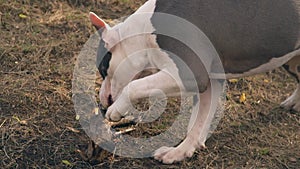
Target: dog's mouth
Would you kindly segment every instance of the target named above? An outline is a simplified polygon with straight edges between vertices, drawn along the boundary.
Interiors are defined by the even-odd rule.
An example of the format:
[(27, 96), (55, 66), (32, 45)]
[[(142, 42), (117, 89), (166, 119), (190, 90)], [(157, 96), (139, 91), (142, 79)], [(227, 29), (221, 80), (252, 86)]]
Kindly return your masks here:
[(100, 102), (99, 107), (99, 109), (103, 117), (105, 117), (106, 111), (107, 113), (107, 108), (103, 107), (103, 106)]
[(102, 115), (105, 116), (106, 112), (107, 112), (107, 108), (113, 104), (113, 102), (112, 95), (109, 95), (108, 100), (108, 107), (104, 107), (101, 103), (101, 101), (99, 105), (99, 110), (100, 110)]

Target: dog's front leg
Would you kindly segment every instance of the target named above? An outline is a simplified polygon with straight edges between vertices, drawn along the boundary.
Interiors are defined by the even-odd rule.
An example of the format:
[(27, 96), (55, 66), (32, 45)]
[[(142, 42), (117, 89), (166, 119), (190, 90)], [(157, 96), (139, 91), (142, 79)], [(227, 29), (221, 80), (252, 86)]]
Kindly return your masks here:
[(130, 103), (135, 103), (138, 99), (143, 98), (149, 97), (150, 95), (153, 96), (158, 95), (162, 92), (167, 96), (176, 96), (180, 94), (180, 84), (182, 84), (177, 82), (170, 73), (163, 71), (159, 71), (159, 72), (141, 79), (138, 79), (131, 82), (125, 87), (124, 88), (122, 92), (115, 102), (109, 107), (106, 114), (106, 118), (113, 121), (119, 121), (122, 117), (126, 116), (126, 113), (132, 104)]
[(205, 147), (205, 143), (209, 130), (212, 121), (217, 107), (220, 95), (222, 88), (222, 84), (216, 80), (212, 80), (206, 91), (200, 94), (200, 101), (198, 105), (199, 109), (193, 110), (191, 118), (189, 123), (188, 132), (186, 137), (183, 142), (176, 147), (162, 147), (156, 151), (154, 155), (155, 159), (164, 162), (162, 163), (170, 164), (177, 161), (180, 161), (187, 157), (191, 157), (196, 149), (196, 148)]

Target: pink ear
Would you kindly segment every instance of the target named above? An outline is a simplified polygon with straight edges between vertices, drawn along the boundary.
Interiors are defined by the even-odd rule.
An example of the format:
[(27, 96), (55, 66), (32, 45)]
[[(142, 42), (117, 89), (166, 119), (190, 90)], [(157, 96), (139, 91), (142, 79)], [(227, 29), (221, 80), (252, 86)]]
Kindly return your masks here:
[(107, 24), (94, 13), (92, 12), (90, 12), (89, 15), (90, 20), (92, 23), (96, 28), (98, 30), (102, 28), (106, 28)]

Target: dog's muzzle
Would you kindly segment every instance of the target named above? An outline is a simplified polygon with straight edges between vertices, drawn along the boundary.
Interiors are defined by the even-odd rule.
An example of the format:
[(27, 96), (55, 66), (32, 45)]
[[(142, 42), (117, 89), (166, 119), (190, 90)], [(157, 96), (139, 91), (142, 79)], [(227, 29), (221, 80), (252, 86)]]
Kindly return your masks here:
[(107, 108), (111, 105), (113, 104), (112, 96), (110, 95), (109, 94), (108, 103), (108, 107), (104, 107), (101, 103), (100, 101), (98, 108), (99, 106), (99, 110), (101, 114), (105, 117), (106, 111), (107, 113)]

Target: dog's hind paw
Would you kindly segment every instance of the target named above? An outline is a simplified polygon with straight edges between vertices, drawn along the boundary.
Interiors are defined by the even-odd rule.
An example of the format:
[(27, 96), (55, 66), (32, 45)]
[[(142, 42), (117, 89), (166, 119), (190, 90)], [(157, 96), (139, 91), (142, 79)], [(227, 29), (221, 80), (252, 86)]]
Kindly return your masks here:
[(300, 85), (297, 90), (287, 99), (285, 101), (281, 103), (281, 107), (283, 107), (290, 110), (292, 109), (296, 111), (300, 112)]

